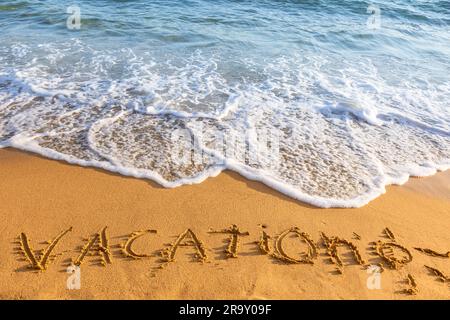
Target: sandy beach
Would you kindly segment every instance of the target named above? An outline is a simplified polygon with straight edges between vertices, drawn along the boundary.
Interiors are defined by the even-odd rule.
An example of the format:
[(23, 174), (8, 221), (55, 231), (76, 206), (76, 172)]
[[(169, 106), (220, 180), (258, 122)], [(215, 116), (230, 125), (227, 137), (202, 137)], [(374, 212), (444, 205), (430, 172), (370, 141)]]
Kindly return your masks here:
[[(100, 170), (75, 166), (12, 149), (2, 149), (0, 153), (0, 220), (2, 239), (0, 243), (0, 299), (324, 299), (448, 299), (450, 295), (449, 283), (441, 280), (425, 264), (450, 276), (450, 258), (431, 255), (413, 248), (430, 249), (443, 255), (450, 250), (450, 172), (444, 172), (428, 178), (413, 178), (405, 186), (389, 186), (385, 195), (358, 209), (319, 209), (293, 200), (259, 183), (247, 180), (232, 172), (225, 172), (200, 184), (165, 190), (150, 181), (124, 177)], [(64, 230), (71, 230), (61, 236), (51, 252), (44, 271), (29, 269), (30, 261), (20, 249), (19, 236), (25, 234), (32, 252), (47, 248), (54, 238)], [(67, 267), (80, 256), (80, 252), (100, 231), (100, 249), (94, 245), (87, 251), (80, 264), (81, 286), (79, 290), (67, 290)], [(347, 245), (337, 246), (343, 266), (327, 254), (322, 234), (329, 238), (338, 237), (354, 245), (361, 258), (360, 263)], [(373, 241), (399, 244), (390, 248), (397, 260), (406, 260), (391, 269), (389, 261), (376, 254)], [(367, 265), (380, 264), (384, 267), (378, 287), (369, 289)], [(269, 252), (265, 254), (259, 246), (262, 232), (271, 237), (266, 243)], [(241, 232), (234, 239), (230, 233), (210, 232), (228, 229), (235, 224)], [(188, 229), (192, 230), (196, 239), (179, 237)], [(287, 263), (286, 256), (297, 261), (302, 259), (312, 263)], [(396, 239), (390, 239), (384, 231), (387, 227)], [(415, 284), (407, 281), (408, 275), (413, 277)], [(309, 248), (311, 254), (301, 256)], [(173, 251), (178, 238), (180, 245)], [(285, 236), (280, 246), (280, 234)], [(412, 261), (407, 261), (410, 253)]]

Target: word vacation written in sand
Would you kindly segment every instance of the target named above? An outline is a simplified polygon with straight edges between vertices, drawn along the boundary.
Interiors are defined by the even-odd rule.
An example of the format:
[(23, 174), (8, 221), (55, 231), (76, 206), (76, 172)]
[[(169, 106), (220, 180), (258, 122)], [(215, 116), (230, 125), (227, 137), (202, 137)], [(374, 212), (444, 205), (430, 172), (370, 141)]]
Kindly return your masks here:
[[(316, 240), (309, 234), (296, 227), (291, 227), (276, 235), (272, 235), (268, 233), (265, 225), (260, 225), (261, 229), (253, 243), (259, 253), (284, 264), (307, 264), (312, 265), (320, 261), (319, 252), (326, 256), (327, 262), (335, 266), (337, 275), (342, 274), (346, 265), (351, 264), (342, 258), (345, 253), (350, 254), (354, 264), (360, 265), (362, 269), (383, 272), (387, 269), (398, 270), (413, 261), (412, 251), (398, 242), (393, 232), (387, 226), (383, 231), (383, 239), (371, 242), (369, 248), (366, 248), (367, 254), (378, 256), (381, 261), (375, 265), (367, 263), (360, 249), (366, 245), (355, 231), (351, 240), (321, 232)], [(176, 262), (176, 257), (186, 253), (180, 252), (180, 248), (189, 249), (197, 262), (204, 263), (212, 262), (209, 254), (210, 250), (192, 229), (187, 229), (178, 235), (172, 243), (164, 244), (163, 248), (156, 253), (142, 252), (137, 250), (134, 245), (137, 240), (145, 236), (156, 234), (158, 230), (139, 230), (118, 238), (123, 239), (118, 243), (111, 245), (107, 227), (103, 227), (99, 232), (83, 239), (83, 244), (72, 253), (66, 265), (80, 267), (87, 259), (96, 259), (100, 265), (106, 267), (113, 263), (115, 254), (126, 258), (130, 261), (157, 258), (158, 269), (162, 269)], [(31, 241), (27, 233), (22, 232), (15, 242), (16, 247), (15, 253), (21, 256), (20, 261), (25, 261), (29, 269), (42, 272), (48, 269), (56, 258), (65, 254), (69, 255), (70, 250), (57, 253), (57, 247), (60, 246), (67, 234), (73, 231), (72, 226), (56, 235), (53, 239), (39, 243), (46, 248), (35, 250), (35, 241)], [(236, 224), (228, 228), (217, 230), (209, 229), (208, 234), (222, 235), (226, 244), (223, 254), (228, 259), (238, 258), (240, 254), (240, 243), (245, 239), (251, 238), (250, 232), (242, 231)], [(415, 252), (439, 259), (450, 259), (450, 251), (444, 253), (428, 248), (413, 247)], [(408, 274), (405, 280), (406, 286), (402, 292), (406, 294), (416, 295), (419, 291), (419, 287), (414, 275)], [(445, 284), (450, 284), (450, 277), (440, 270), (428, 265), (424, 265), (424, 270)], [(286, 248), (293, 245), (300, 249), (300, 254), (295, 256)], [(112, 248), (118, 248), (117, 253), (112, 254)], [(156, 277), (156, 272), (151, 274)]]

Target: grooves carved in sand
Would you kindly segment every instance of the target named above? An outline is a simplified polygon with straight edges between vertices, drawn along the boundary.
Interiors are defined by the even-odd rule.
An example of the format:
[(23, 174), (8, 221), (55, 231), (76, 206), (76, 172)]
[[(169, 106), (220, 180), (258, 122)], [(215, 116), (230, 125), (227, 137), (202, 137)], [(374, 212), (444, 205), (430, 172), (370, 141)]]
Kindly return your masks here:
[(350, 241), (342, 238), (336, 237), (328, 237), (323, 231), (321, 234), (323, 242), (327, 250), (326, 252), (329, 257), (330, 255), (330, 262), (338, 266), (336, 271), (342, 274), (344, 265), (342, 260), (338, 252), (338, 247), (343, 246), (347, 246), (352, 253), (354, 258), (357, 263), (361, 265), (365, 265), (367, 263), (363, 259), (356, 245)]
[[(280, 234), (277, 238), (275, 242), (275, 252), (272, 253), (272, 256), (277, 259), (287, 263), (298, 264), (302, 263), (305, 264), (314, 264), (314, 259), (318, 256), (317, 251), (318, 249), (316, 245), (309, 234), (300, 231), (299, 227), (293, 227), (286, 230)], [(308, 248), (307, 252), (304, 254), (304, 258), (298, 259), (289, 256), (285, 251), (283, 247), (283, 241), (290, 232), (296, 235), (300, 238), (307, 244)], [(267, 247), (268, 250), (268, 244)]]
[(395, 242), (396, 241), (395, 236), (391, 230), (387, 227), (386, 227), (383, 232), (384, 232), (385, 235), (393, 242)]
[(437, 269), (429, 266), (425, 265), (426, 268), (436, 276), (440, 280), (443, 282), (450, 282), (450, 277), (445, 275), (444, 273)]
[[(387, 264), (390, 268), (398, 270), (402, 266), (407, 264), (411, 262), (413, 258), (411, 252), (405, 247), (399, 244), (392, 242), (388, 242), (376, 241), (373, 248), (380, 257), (384, 259)], [(392, 248), (397, 248), (401, 250), (406, 255), (401, 258), (396, 257), (393, 252)]]
[(258, 245), (260, 249), (263, 254), (270, 254), (270, 249), (269, 240), (272, 238), (264, 231), (262, 231), (261, 235), (260, 240), (256, 242)]
[(136, 231), (130, 234), (130, 235), (124, 244), (121, 245), (122, 250), (121, 251), (125, 256), (134, 259), (139, 259), (151, 257), (151, 255), (147, 254), (142, 254), (136, 253), (132, 247), (134, 242), (141, 237), (148, 233), (156, 234), (157, 232), (156, 230), (152, 230), (148, 229), (150, 230), (144, 230)]
[[(175, 257), (177, 250), (180, 246), (194, 246), (196, 249), (196, 257), (198, 261), (202, 262), (206, 261), (207, 257), (206, 250), (202, 242), (198, 238), (194, 232), (190, 229), (186, 229), (185, 231), (178, 236), (174, 243), (170, 245), (170, 247), (165, 249), (161, 251), (161, 255), (165, 260), (167, 262), (175, 262)], [(187, 236), (192, 241), (183, 243)]]
[(417, 283), (414, 277), (410, 274), (408, 274), (407, 277), (406, 281), (407, 281), (409, 287), (403, 290), (403, 293), (411, 295), (415, 295), (419, 292)]
[(105, 267), (107, 263), (110, 264), (112, 263), (112, 256), (109, 247), (109, 241), (106, 230), (107, 230), (106, 225), (101, 231), (88, 239), (86, 244), (81, 248), (80, 254), (73, 263), (73, 264), (77, 266), (81, 266), (85, 258), (91, 250), (95, 255), (99, 255), (101, 258), (100, 264)]
[(355, 232), (353, 232), (354, 239), (357, 240), (361, 240), (361, 236)]
[[(261, 252), (283, 262), (296, 264), (303, 263), (312, 264), (318, 255), (319, 248), (308, 233), (302, 232), (295, 226), (282, 232), (278, 237), (274, 238), (273, 249), (271, 245), (272, 237), (262, 229), (260, 240), (255, 242)], [(62, 254), (53, 254), (54, 249), (60, 241), (68, 232), (72, 231), (72, 227), (61, 232), (52, 240), (47, 241), (48, 246), (41, 250), (33, 250), (29, 238), (25, 232), (21, 233), (19, 237), (20, 251), (29, 263), (29, 267), (36, 270), (44, 271), (55, 257)], [(392, 269), (398, 269), (412, 261), (413, 256), (407, 248), (392, 240), (396, 238), (387, 227), (384, 232), (391, 240), (386, 242), (379, 241), (372, 242), (375, 253)], [(169, 247), (160, 252), (166, 262), (159, 267), (164, 267), (165, 263), (174, 261), (178, 248), (184, 246), (194, 247), (196, 251), (195, 257), (202, 262), (208, 258), (206, 248), (191, 229), (185, 229)], [(112, 255), (109, 249), (109, 240), (106, 226), (102, 230), (88, 239), (74, 263), (74, 265), (80, 266), (91, 251), (97, 255), (101, 256), (103, 265), (112, 262)], [(328, 256), (333, 264), (337, 265), (338, 270), (341, 274), (344, 263), (338, 253), (338, 248), (344, 246), (351, 251), (355, 260), (361, 265), (366, 265), (355, 244), (345, 239), (337, 237), (329, 237), (322, 231), (321, 236)], [(231, 257), (237, 257), (239, 242), (239, 236), (248, 236), (249, 232), (241, 232), (236, 225), (232, 225), (230, 228), (218, 231), (208, 231), (212, 233), (225, 233), (230, 235), (226, 253)], [(151, 255), (138, 253), (133, 248), (133, 243), (139, 238), (148, 233), (156, 233), (156, 230), (140, 230), (130, 234), (124, 244), (121, 245), (123, 254), (135, 259), (150, 257)], [(298, 258), (289, 256), (283, 242), (289, 234), (295, 235), (307, 244), (307, 250)], [(417, 282), (412, 275), (408, 274), (408, 288), (403, 290), (402, 293), (418, 294)], [(426, 269), (443, 282), (450, 283), (450, 278), (438, 269), (425, 265)], [(433, 257), (449, 258), (449, 253), (439, 253), (430, 249), (413, 247), (418, 251)], [(383, 263), (378, 263), (383, 272)], [(360, 235), (353, 233), (355, 237)]]
[(37, 270), (43, 271), (47, 269), (49, 262), (56, 256), (51, 254), (62, 237), (72, 230), (71, 226), (68, 230), (63, 231), (59, 234), (51, 241), (47, 241), (48, 245), (37, 258), (35, 253), (30, 244), (30, 240), (26, 234), (26, 233), (22, 232), (19, 237), (20, 246), (20, 250), (23, 254), (30, 264), (30, 268)]
[(418, 251), (433, 257), (435, 257), (450, 258), (450, 251), (449, 251), (446, 253), (439, 253), (435, 251), (430, 249), (424, 248), (415, 247), (414, 249)]
[(102, 230), (100, 234), (100, 240), (99, 249), (102, 255), (102, 262), (101, 260), (102, 265), (105, 265), (106, 263), (111, 264), (112, 262), (112, 257), (111, 253), (109, 249), (109, 239), (106, 231), (107, 227), (105, 226)]
[(237, 255), (239, 243), (239, 236), (249, 236), (249, 232), (241, 232), (237, 226), (237, 225), (233, 224), (230, 228), (218, 231), (212, 230), (208, 232), (211, 233), (221, 233), (230, 234), (230, 236), (227, 248), (226, 248), (225, 252), (228, 258), (237, 258)]
[[(412, 261), (413, 258), (411, 252), (405, 247), (401, 245), (396, 243), (396, 239), (393, 232), (387, 226), (383, 231), (386, 236), (392, 241), (390, 242), (383, 242), (381, 241), (373, 242), (374, 245), (373, 248), (378, 256), (380, 256), (387, 264), (391, 268), (397, 270), (402, 266)], [(396, 248), (403, 252), (405, 255), (403, 258), (399, 258), (394, 255), (393, 248)]]

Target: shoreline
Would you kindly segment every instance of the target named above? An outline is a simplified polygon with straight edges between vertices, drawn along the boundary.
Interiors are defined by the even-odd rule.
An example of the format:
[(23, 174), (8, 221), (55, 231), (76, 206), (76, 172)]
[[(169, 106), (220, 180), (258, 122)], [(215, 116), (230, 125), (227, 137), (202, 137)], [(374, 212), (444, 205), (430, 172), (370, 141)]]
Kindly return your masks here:
[[(222, 169), (212, 168), (197, 176), (191, 179), (186, 183), (181, 180), (176, 182), (177, 183), (164, 181), (159, 175), (142, 176), (136, 173), (135, 170), (123, 167), (105, 166), (99, 163), (93, 163), (75, 158), (66, 158), (62, 156), (57, 152), (51, 151), (51, 153), (46, 155), (42, 153), (40, 148), (33, 147), (29, 149), (13, 146), (0, 148), (0, 150), (15, 150), (31, 156), (39, 157), (43, 159), (61, 162), (68, 165), (94, 169), (104, 173), (126, 178), (130, 178), (147, 181), (153, 186), (160, 188), (172, 189), (190, 185), (200, 184), (209, 179), (215, 178), (221, 174), (231, 174), (239, 179), (248, 180), (253, 182), (262, 184), (271, 189), (271, 194), (280, 194), (303, 205), (324, 209), (340, 209), (338, 208), (357, 209), (365, 206), (386, 193), (389, 187), (394, 186), (403, 186), (407, 185), (410, 189), (426, 193), (431, 196), (438, 195), (444, 199), (450, 200), (450, 188), (445, 180), (450, 180), (450, 167), (435, 165), (432, 170), (434, 173), (417, 176), (410, 174), (397, 181), (390, 178), (385, 181), (382, 187), (365, 194), (349, 200), (326, 198), (301, 193), (299, 197), (292, 187), (283, 186), (281, 182), (258, 176), (251, 172), (247, 172), (239, 166), (233, 166), (233, 169), (226, 168)], [(430, 177), (435, 177), (431, 183), (427, 182), (423, 183), (421, 179)]]
[[(431, 257), (414, 249), (416, 247), (433, 249), (438, 252), (450, 251), (450, 240), (446, 226), (450, 225), (450, 171), (442, 172), (428, 178), (412, 178), (403, 186), (387, 186), (387, 192), (361, 208), (317, 208), (288, 197), (259, 182), (248, 180), (233, 172), (226, 171), (199, 184), (182, 186), (172, 189), (166, 189), (151, 181), (128, 177), (98, 169), (72, 165), (9, 148), (0, 150), (0, 202), (0, 217), (4, 235), (0, 248), (0, 280), (2, 284), (0, 299), (54, 299), (344, 299), (448, 299), (449, 285), (436, 280), (424, 266), (429, 265), (450, 274), (450, 259)], [(368, 249), (372, 241), (388, 241), (382, 232), (386, 227), (393, 231), (399, 244), (410, 250), (413, 260), (397, 270), (386, 269), (382, 274), (380, 290), (367, 289), (367, 270), (356, 262), (345, 248), (339, 249), (343, 259), (343, 274), (336, 274), (336, 265), (330, 263), (324, 248), (318, 245), (318, 255), (313, 265), (287, 264), (260, 251), (257, 245), (263, 230), (275, 240), (279, 234), (296, 227), (310, 235), (314, 243), (320, 243), (321, 232), (349, 240), (356, 244), (364, 260), (371, 264), (383, 262)], [(66, 285), (66, 265), (79, 255), (79, 246), (83, 246), (88, 238), (107, 225), (112, 261), (104, 267), (98, 265), (96, 258), (89, 255), (81, 266), (81, 290), (67, 290)], [(70, 227), (74, 229), (63, 237), (54, 250), (62, 254), (49, 263), (47, 270), (38, 273), (26, 269), (27, 262), (15, 252), (13, 242), (22, 231), (27, 234), (34, 249), (46, 248), (42, 242), (55, 236)], [(160, 251), (172, 247), (165, 245), (172, 243), (187, 229), (191, 229), (204, 246), (208, 260), (202, 263), (193, 258), (195, 248), (181, 247), (176, 254), (175, 262), (161, 263)], [(233, 225), (250, 234), (239, 238), (237, 258), (227, 258), (223, 251), (227, 249), (229, 234), (216, 234), (208, 231), (226, 229)], [(125, 243), (129, 233), (150, 229), (158, 231), (138, 238), (133, 245), (136, 251), (150, 256), (142, 259), (131, 259), (122, 255), (118, 245)], [(289, 256), (296, 257), (307, 248), (304, 243), (297, 243), (290, 234), (285, 241), (285, 251)], [(409, 273), (417, 280), (419, 291), (416, 296), (401, 293), (405, 286), (404, 281)], [(354, 239), (354, 232), (362, 238)]]

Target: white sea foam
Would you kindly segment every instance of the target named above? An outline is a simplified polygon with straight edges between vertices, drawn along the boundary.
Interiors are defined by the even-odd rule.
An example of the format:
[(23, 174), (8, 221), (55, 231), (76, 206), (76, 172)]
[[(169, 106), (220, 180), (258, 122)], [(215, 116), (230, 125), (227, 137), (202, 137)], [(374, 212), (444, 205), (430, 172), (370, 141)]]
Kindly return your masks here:
[[(425, 176), (450, 167), (450, 113), (447, 105), (450, 100), (450, 82), (436, 82), (430, 74), (398, 80), (399, 72), (389, 69), (380, 75), (380, 61), (365, 58), (348, 60), (343, 57), (339, 60), (322, 55), (291, 55), (257, 62), (248, 57), (240, 62), (245, 70), (226, 71), (220, 56), (206, 55), (198, 50), (183, 59), (158, 59), (148, 53), (136, 53), (130, 49), (97, 51), (77, 40), (64, 46), (47, 44), (35, 49), (22, 44), (1, 49), (0, 92), (0, 147), (10, 146), (84, 166), (93, 166), (135, 177), (150, 179), (166, 187), (198, 183), (228, 168), (250, 179), (257, 180), (293, 198), (321, 207), (360, 207), (385, 192), (387, 184), (403, 184), (411, 175)], [(7, 68), (5, 60), (13, 55), (15, 65)], [(398, 65), (387, 57), (384, 63)]]

